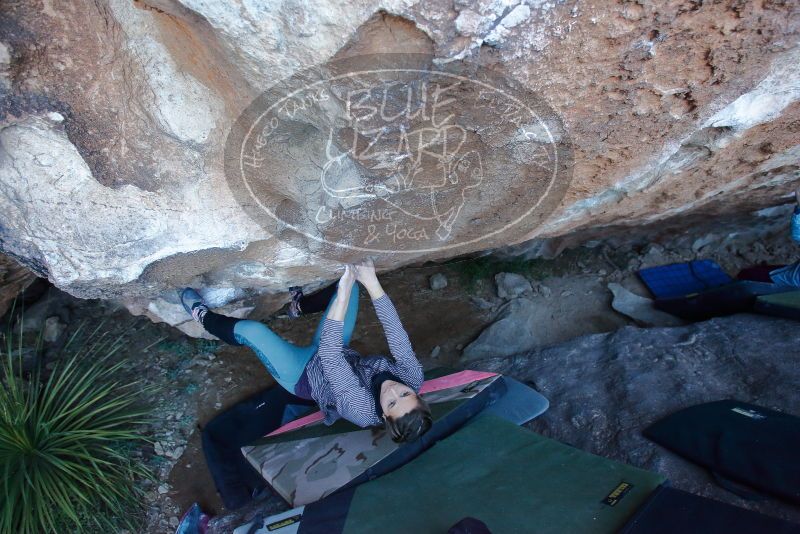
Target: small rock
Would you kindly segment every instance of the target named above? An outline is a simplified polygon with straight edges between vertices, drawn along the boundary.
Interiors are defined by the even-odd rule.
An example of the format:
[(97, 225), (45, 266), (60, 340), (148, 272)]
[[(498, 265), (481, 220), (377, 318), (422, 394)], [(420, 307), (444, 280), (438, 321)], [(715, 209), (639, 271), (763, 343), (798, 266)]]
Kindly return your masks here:
[(529, 281), (522, 275), (515, 273), (498, 273), (495, 277), (495, 281), (497, 285), (497, 296), (504, 299), (512, 299), (518, 297), (526, 292), (532, 292), (532, 287)]
[(641, 259), (641, 268), (652, 267), (662, 265), (669, 263), (666, 250), (661, 246), (657, 244), (650, 244), (645, 252), (640, 259)]
[(494, 304), (487, 300), (480, 297), (475, 296), (471, 296), (470, 301), (473, 305), (482, 310), (488, 310), (494, 308)]
[(534, 295), (539, 295), (548, 298), (552, 296), (552, 290), (547, 286), (541, 283), (537, 282), (532, 285)]
[(438, 345), (431, 350), (430, 357), (433, 358), (438, 358), (439, 355), (441, 351), (441, 347)]
[(179, 459), (182, 455), (185, 449), (185, 447), (180, 447), (180, 446), (173, 449), (171, 450), (166, 452), (166, 456), (170, 458), (175, 460)]
[(154, 446), (154, 450), (156, 455), (163, 456), (165, 455), (165, 452), (163, 446), (160, 442), (156, 442)]
[(717, 240), (717, 236), (714, 234), (708, 234), (695, 240), (692, 245), (692, 250), (697, 253), (702, 249), (713, 243)]
[(682, 320), (667, 313), (659, 310), (654, 307), (654, 302), (650, 299), (634, 294), (618, 283), (610, 283), (607, 288), (612, 292), (613, 296), (612, 307), (617, 311), (629, 317), (638, 323), (644, 326), (678, 326), (684, 324)]
[(171, 518), (170, 516), (169, 522), (170, 526), (174, 528), (177, 528), (179, 524), (179, 521), (178, 517), (174, 516), (172, 516)]
[(44, 324), (43, 337), (44, 341), (48, 343), (53, 343), (57, 341), (66, 328), (65, 324), (61, 322), (59, 316), (51, 316), (46, 319)]
[(164, 494), (168, 493), (169, 489), (167, 485), (163, 484), (161, 485), (159, 485), (157, 489), (158, 493), (163, 495)]
[(448, 284), (447, 278), (444, 274), (440, 273), (436, 273), (429, 278), (429, 282), (431, 290), (439, 290), (445, 288)]

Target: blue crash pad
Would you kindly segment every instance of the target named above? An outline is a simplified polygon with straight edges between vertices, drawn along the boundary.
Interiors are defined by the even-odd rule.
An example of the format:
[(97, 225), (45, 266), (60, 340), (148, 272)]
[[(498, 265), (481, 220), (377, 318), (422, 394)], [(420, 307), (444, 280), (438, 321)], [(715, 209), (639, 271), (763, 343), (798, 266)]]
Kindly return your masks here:
[(677, 263), (639, 270), (638, 275), (657, 299), (679, 297), (700, 292), (731, 283), (732, 279), (717, 263), (711, 260), (698, 260), (690, 262)]
[(518, 425), (522, 425), (534, 419), (546, 411), (549, 406), (549, 401), (537, 391), (526, 385), (510, 377), (504, 376), (501, 379), (505, 382), (507, 390), (505, 394), (489, 406), (484, 409), (482, 413), (489, 413)]

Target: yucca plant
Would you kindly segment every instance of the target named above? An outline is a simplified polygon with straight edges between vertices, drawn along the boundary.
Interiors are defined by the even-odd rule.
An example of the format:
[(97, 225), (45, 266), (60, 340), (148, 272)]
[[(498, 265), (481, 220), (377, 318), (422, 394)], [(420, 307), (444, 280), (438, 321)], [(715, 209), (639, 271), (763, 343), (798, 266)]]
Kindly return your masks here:
[(82, 342), (74, 343), (79, 337), (80, 329), (71, 338), (54, 367), (46, 373), (40, 368), (24, 373), (19, 355), (23, 354), (22, 337), (15, 341), (7, 334), (0, 350), (3, 387), (0, 388), (0, 474), (3, 499), (0, 503), (0, 532), (20, 534), (58, 532), (117, 532), (123, 528), (135, 531), (141, 511), (141, 492), (135, 484), (136, 479), (150, 476), (143, 464), (130, 458), (129, 451), (143, 444), (144, 439), (136, 430), (149, 419), (140, 404), (142, 388), (135, 382), (122, 383), (116, 378), (124, 362), (111, 363), (112, 357), (120, 348), (122, 342), (96, 335), (97, 329)]

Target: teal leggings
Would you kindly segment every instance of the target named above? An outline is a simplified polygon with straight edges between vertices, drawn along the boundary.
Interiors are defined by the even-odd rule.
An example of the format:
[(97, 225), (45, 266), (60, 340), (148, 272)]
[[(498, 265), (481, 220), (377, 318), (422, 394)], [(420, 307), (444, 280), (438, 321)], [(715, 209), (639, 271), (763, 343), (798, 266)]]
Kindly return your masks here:
[[(274, 378), (283, 388), (292, 393), (306, 366), (317, 350), (321, 335), (324, 320), (336, 295), (333, 295), (316, 330), (310, 345), (306, 346), (298, 346), (285, 340), (260, 321), (244, 320), (237, 321), (233, 329), (234, 336), (237, 342), (252, 349)], [(353, 287), (343, 323), (343, 344), (348, 345), (355, 325), (358, 312), (359, 291), (357, 282)]]

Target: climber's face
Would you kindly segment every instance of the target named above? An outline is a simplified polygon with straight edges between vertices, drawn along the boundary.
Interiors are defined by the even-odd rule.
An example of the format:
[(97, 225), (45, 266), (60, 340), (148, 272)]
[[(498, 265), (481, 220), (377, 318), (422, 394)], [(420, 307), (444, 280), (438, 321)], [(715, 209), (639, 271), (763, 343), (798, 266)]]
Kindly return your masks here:
[(380, 399), (380, 404), (385, 416), (397, 419), (408, 413), (419, 405), (418, 398), (414, 390), (404, 384), (391, 380), (386, 380), (381, 384)]

